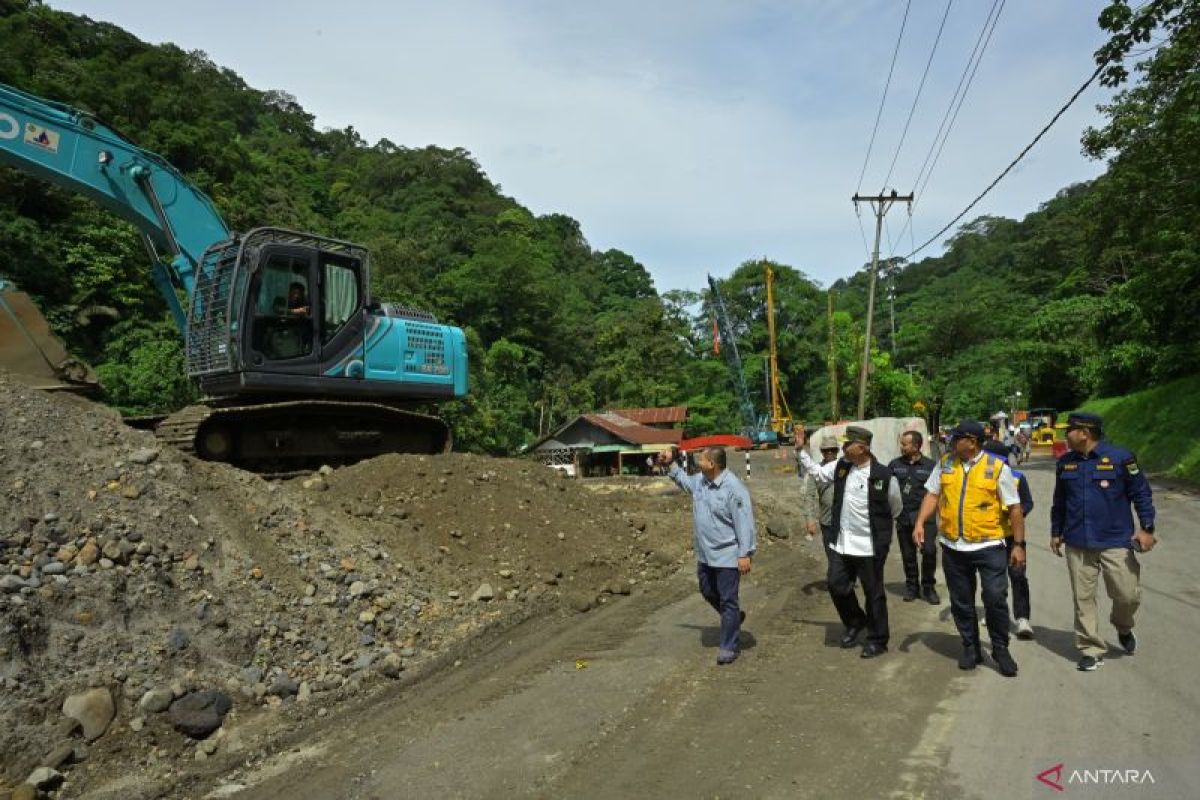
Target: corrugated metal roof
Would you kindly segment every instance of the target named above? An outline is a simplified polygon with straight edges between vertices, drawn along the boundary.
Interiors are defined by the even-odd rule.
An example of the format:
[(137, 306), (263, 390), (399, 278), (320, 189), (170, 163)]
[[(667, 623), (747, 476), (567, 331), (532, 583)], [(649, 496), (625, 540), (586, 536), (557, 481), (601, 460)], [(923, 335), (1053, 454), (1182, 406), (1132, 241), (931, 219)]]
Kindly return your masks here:
[(617, 414), (642, 424), (682, 423), (686, 421), (687, 405), (669, 407), (649, 408), (612, 409), (608, 413)]
[(652, 428), (634, 421), (621, 415), (611, 412), (601, 414), (583, 414), (582, 418), (591, 423), (626, 441), (637, 444), (676, 444), (682, 439), (682, 430), (668, 430)]

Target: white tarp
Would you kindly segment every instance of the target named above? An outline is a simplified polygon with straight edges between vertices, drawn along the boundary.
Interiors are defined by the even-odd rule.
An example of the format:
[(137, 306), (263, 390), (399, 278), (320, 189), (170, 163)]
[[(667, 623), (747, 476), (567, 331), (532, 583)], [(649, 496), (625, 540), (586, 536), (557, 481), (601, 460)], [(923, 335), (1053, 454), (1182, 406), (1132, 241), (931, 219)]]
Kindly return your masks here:
[(930, 444), (927, 427), (923, 418), (915, 417), (905, 418), (877, 418), (865, 421), (845, 423), (822, 427), (809, 436), (807, 448), (811, 456), (820, 463), (819, 443), (824, 435), (832, 434), (840, 440), (847, 426), (852, 425), (865, 428), (871, 431), (873, 435), (871, 449), (876, 458), (885, 465), (900, 455), (898, 441), (900, 434), (909, 431), (918, 431), (923, 437), (922, 453), (930, 456)]

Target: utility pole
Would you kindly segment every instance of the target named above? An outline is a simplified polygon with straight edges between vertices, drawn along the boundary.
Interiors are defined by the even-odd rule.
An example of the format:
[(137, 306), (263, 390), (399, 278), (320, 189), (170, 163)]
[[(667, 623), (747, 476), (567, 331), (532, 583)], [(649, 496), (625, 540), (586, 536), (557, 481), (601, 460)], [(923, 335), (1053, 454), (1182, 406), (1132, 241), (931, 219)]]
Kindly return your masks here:
[(831, 400), (831, 409), (832, 415), (831, 419), (835, 424), (840, 418), (838, 391), (838, 374), (835, 347), (833, 317), (833, 288), (827, 292), (828, 304), (828, 311), (827, 315), (829, 338), (829, 350), (828, 363), (830, 374)]
[(888, 298), (889, 304), (891, 333), (890, 338), (892, 354), (894, 358), (897, 352), (896, 339), (895, 304), (895, 298), (896, 294), (895, 285), (895, 277), (897, 270), (896, 262), (891, 261), (887, 267), (888, 275)]
[(869, 287), (867, 316), (865, 325), (864, 352), (860, 372), (859, 389), (857, 409), (857, 419), (862, 420), (865, 415), (865, 404), (870, 356), (875, 294), (877, 279), (880, 244), (884, 217), (892, 205), (897, 202), (904, 202), (912, 204), (914, 194), (900, 195), (893, 189), (889, 195), (863, 196), (856, 193), (852, 199), (856, 205), (861, 202), (868, 202), (876, 216), (875, 242), (872, 258)]

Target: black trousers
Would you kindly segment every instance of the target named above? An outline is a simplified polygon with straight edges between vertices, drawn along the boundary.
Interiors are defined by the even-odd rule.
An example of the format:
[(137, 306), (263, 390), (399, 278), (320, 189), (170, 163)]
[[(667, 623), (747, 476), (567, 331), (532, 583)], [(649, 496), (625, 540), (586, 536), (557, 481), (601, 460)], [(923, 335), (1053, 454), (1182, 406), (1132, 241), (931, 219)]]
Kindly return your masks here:
[(980, 647), (977, 611), (975, 601), (977, 578), (981, 586), (986, 624), (992, 646), (1005, 648), (1009, 646), (1008, 579), (1008, 549), (998, 545), (972, 551), (961, 551), (942, 546), (942, 563), (953, 617), (964, 647)]
[[(1025, 567), (1016, 568), (1010, 565), (1008, 569), (1008, 577), (1011, 585), (1013, 617), (1019, 619), (1031, 619), (1031, 606), (1029, 584)], [(1006, 537), (1006, 542), (1010, 553), (1014, 539)]]
[[(886, 646), (889, 639), (889, 628), (883, 572), (887, 554), (872, 556), (849, 556), (838, 553), (826, 544), (828, 560), (827, 580), (829, 593), (842, 622), (847, 628), (867, 628), (867, 642)], [(859, 602), (854, 586), (856, 579), (862, 583), (866, 611)]]
[(912, 523), (897, 519), (896, 528), (907, 588), (915, 592), (919, 588), (934, 588), (936, 582), (935, 577), (937, 563), (936, 528), (931, 536), (927, 526), (924, 543), (921, 549), (920, 567), (918, 570), (917, 547), (912, 537), (914, 527)]

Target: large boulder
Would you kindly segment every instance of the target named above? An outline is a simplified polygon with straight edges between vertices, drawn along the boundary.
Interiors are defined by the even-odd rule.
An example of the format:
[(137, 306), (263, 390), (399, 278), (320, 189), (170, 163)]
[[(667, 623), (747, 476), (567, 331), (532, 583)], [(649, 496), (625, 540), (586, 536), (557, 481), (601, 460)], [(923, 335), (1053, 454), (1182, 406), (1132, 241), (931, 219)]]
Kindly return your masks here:
[(922, 451), (926, 455), (930, 455), (930, 441), (927, 426), (923, 418), (915, 417), (896, 418), (890, 417), (881, 417), (863, 421), (855, 421), (822, 427), (808, 436), (807, 448), (811, 456), (820, 464), (821, 459), (819, 444), (824, 435), (831, 434), (840, 439), (844, 434), (846, 427), (850, 425), (867, 428), (873, 435), (871, 450), (874, 456), (884, 465), (900, 455), (898, 439), (901, 433), (912, 431), (918, 431), (924, 439)]
[(191, 692), (180, 697), (171, 704), (168, 714), (169, 721), (176, 730), (192, 738), (201, 739), (206, 737), (221, 726), (224, 717), (233, 705), (230, 698), (222, 692), (210, 689)]

